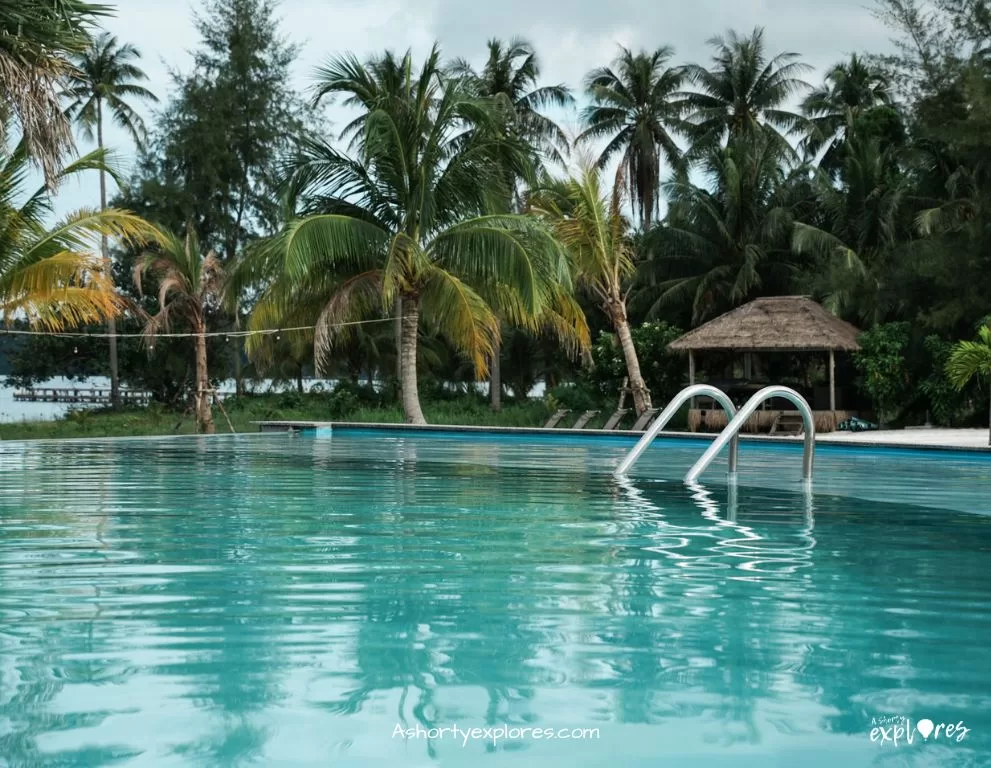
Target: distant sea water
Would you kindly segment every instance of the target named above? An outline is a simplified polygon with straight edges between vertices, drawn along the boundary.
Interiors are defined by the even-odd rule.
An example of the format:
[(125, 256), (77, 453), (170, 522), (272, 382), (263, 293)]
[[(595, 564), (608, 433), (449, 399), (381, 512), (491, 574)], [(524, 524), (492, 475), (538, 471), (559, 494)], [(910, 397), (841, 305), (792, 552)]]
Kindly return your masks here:
[[(14, 397), (15, 387), (1, 386), (0, 391), (0, 422), (7, 423), (27, 421), (54, 420), (61, 418), (71, 409), (100, 407), (92, 405), (16, 401)], [(80, 381), (61, 377), (57, 377), (34, 385), (35, 388), (106, 389), (111, 385), (108, 377), (91, 377)], [(272, 380), (245, 382), (250, 391), (259, 392), (271, 391), (274, 387)], [(314, 379), (304, 379), (304, 387), (307, 391), (319, 384), (330, 389), (336, 383), (332, 380)], [(218, 390), (221, 394), (232, 394), (235, 390), (235, 382), (231, 380), (220, 383)], [(281, 385), (276, 389), (283, 390), (296, 387), (294, 383)]]

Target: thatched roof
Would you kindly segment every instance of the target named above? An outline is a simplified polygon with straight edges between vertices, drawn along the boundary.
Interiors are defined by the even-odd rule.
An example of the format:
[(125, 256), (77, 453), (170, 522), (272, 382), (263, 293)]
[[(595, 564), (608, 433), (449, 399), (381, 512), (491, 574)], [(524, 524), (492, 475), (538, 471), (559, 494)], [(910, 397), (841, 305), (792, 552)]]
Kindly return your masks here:
[(856, 339), (860, 332), (856, 327), (836, 317), (810, 298), (798, 296), (786, 296), (757, 299), (708, 322), (684, 335), (670, 344), (668, 349), (677, 350), (796, 351), (855, 351), (861, 349)]

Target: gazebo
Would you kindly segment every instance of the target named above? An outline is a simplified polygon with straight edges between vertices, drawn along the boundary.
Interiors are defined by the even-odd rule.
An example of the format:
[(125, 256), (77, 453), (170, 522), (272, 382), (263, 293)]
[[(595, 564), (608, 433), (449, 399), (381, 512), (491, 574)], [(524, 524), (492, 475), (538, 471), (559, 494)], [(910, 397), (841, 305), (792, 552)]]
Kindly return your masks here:
[(860, 349), (857, 339), (860, 332), (856, 327), (838, 318), (808, 296), (783, 296), (757, 299), (710, 321), (689, 332), (670, 344), (668, 349), (688, 352), (689, 384), (695, 384), (695, 353), (706, 351), (730, 351), (744, 354), (745, 377), (749, 377), (751, 366), (751, 353), (795, 352), (808, 353), (828, 353), (829, 391), (829, 416), (823, 419), (817, 418), (817, 428), (834, 429), (837, 420), (836, 401), (835, 356), (837, 352), (853, 352)]

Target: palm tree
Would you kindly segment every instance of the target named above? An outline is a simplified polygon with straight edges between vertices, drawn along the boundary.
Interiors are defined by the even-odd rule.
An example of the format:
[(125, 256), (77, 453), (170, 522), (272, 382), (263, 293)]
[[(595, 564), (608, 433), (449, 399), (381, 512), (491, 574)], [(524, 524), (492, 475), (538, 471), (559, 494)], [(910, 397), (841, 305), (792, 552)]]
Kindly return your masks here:
[(630, 389), (638, 416), (651, 407), (651, 398), (642, 375), (627, 316), (627, 280), (634, 270), (630, 223), (623, 214), (625, 183), (620, 175), (611, 193), (603, 191), (598, 166), (588, 161), (581, 166), (579, 175), (562, 181), (550, 181), (534, 193), (531, 202), (533, 212), (548, 221), (558, 238), (568, 249), (575, 261), (576, 281), (590, 292), (601, 305), (617, 335), (626, 365)]
[(695, 154), (724, 143), (731, 138), (738, 138), (765, 130), (777, 138), (783, 147), (788, 146), (783, 134), (793, 133), (804, 125), (803, 117), (784, 108), (787, 101), (810, 86), (801, 77), (811, 69), (798, 60), (798, 53), (783, 53), (768, 59), (763, 28), (755, 28), (751, 35), (743, 37), (733, 31), (712, 38), (707, 42), (715, 48), (712, 67), (708, 69), (698, 64), (687, 65), (684, 71), (686, 79), (696, 90), (680, 94)]
[(540, 64), (533, 46), (522, 38), (513, 38), (506, 42), (493, 38), (487, 42), (488, 55), (485, 65), (480, 72), (475, 72), (467, 61), (457, 59), (450, 68), (451, 74), (464, 80), (466, 85), (480, 97), (493, 100), (506, 119), (507, 129), (555, 162), (562, 163), (569, 150), (570, 142), (562, 129), (540, 111), (549, 107), (569, 107), (575, 102), (567, 85), (539, 86)]
[(134, 277), (136, 288), (141, 293), (143, 276), (148, 275), (158, 279), (158, 313), (146, 319), (145, 336), (150, 345), (159, 333), (167, 333), (176, 319), (184, 321), (196, 338), (196, 383), (195, 408), (198, 432), (211, 434), (215, 431), (211, 408), (211, 394), (207, 353), (207, 309), (220, 298), (224, 283), (224, 272), (220, 261), (213, 251), (203, 254), (193, 228), (189, 227), (184, 239), (172, 233), (163, 233), (156, 248), (145, 255), (135, 268)]
[[(961, 341), (956, 344), (951, 353), (946, 365), (946, 372), (952, 383), (957, 389), (963, 389), (974, 376), (988, 376), (989, 390), (991, 392), (991, 325), (987, 325), (980, 328), (978, 332), (978, 339), (974, 341)], [(989, 445), (991, 445), (991, 429), (989, 429)]]
[[(469, 87), (480, 97), (492, 100), (495, 106), (506, 118), (506, 128), (512, 135), (528, 144), (554, 162), (562, 163), (569, 150), (569, 140), (560, 127), (539, 111), (549, 106), (564, 107), (574, 103), (570, 91), (565, 85), (539, 86), (540, 69), (539, 61), (532, 45), (523, 39), (513, 37), (507, 44), (494, 38), (488, 41), (488, 57), (481, 72), (476, 73), (466, 61), (457, 59), (450, 69), (453, 75), (464, 79)], [(500, 341), (496, 339), (493, 346), (493, 354), (490, 367), (490, 397), (493, 410), (500, 411), (501, 405)], [(518, 195), (521, 179), (510, 176), (505, 183), (514, 198)], [(519, 201), (514, 199), (506, 206), (519, 208)]]
[[(115, 209), (100, 211), (80, 210), (51, 225), (49, 221), (54, 213), (50, 187), (43, 187), (27, 195), (22, 185), (28, 175), (31, 155), (27, 141), (23, 141), (9, 154), (4, 153), (0, 169), (0, 311), (7, 320), (22, 316), (33, 325), (49, 331), (104, 321), (126, 310), (127, 303), (114, 289), (113, 280), (105, 262), (94, 253), (96, 238), (108, 236), (139, 243), (155, 236), (155, 229), (133, 214)], [(105, 167), (103, 153), (96, 150), (53, 174), (49, 181), (54, 184), (82, 172)]]
[(659, 193), (662, 157), (673, 170), (681, 166), (681, 153), (673, 134), (681, 128), (681, 107), (675, 97), (683, 82), (682, 69), (667, 66), (674, 50), (666, 45), (650, 53), (643, 51), (635, 54), (625, 47), (611, 66), (593, 70), (585, 79), (585, 90), (592, 103), (581, 115), (585, 129), (577, 138), (581, 142), (603, 139), (609, 140), (597, 159), (598, 168), (603, 169), (620, 152), (622, 173), (629, 185), (629, 196), (645, 229), (650, 227), (659, 210)]
[(338, 331), (350, 322), (374, 317), (397, 301), (402, 302), (400, 339), (402, 402), (407, 422), (425, 424), (417, 389), (417, 343), (422, 316), (474, 362), (477, 373), (484, 376), (499, 330), (494, 311), (482, 294), (499, 293), (507, 322), (534, 327), (571, 280), (566, 256), (546, 228), (530, 216), (487, 212), (504, 208), (507, 170), (524, 177), (533, 152), (502, 129), (501, 119), (488, 101), (476, 98), (460, 81), (443, 79), (436, 46), (417, 72), (408, 53), (401, 61), (389, 55), (361, 64), (352, 55), (335, 59), (321, 71), (320, 94), (345, 94), (348, 103), (362, 106), (362, 115), (347, 128), (359, 156), (351, 158), (320, 139), (305, 142), (291, 170), (290, 188), (304, 203), (303, 213), (245, 263), (244, 273), (265, 274), (271, 281), (251, 318), (282, 316), (318, 298), (323, 307), (318, 319), (316, 358), (322, 364)]
[(802, 112), (808, 119), (808, 133), (800, 145), (807, 158), (813, 158), (825, 150), (820, 166), (830, 169), (842, 166), (841, 150), (859, 117), (869, 110), (877, 107), (891, 104), (891, 85), (886, 72), (854, 54), (848, 62), (837, 63), (827, 74), (823, 86), (814, 90), (802, 101)]
[(820, 170), (813, 178), (819, 212), (819, 226), (804, 222), (795, 222), (792, 245), (795, 253), (814, 256), (812, 291), (823, 298), (823, 304), (836, 315), (859, 313), (859, 319), (871, 325), (883, 321), (889, 308), (883, 295), (885, 275), (890, 262), (903, 246), (905, 231), (901, 225), (908, 184), (899, 164), (901, 153), (897, 147), (883, 146), (878, 139), (849, 138), (842, 146), (841, 184), (837, 184), (828, 170)]
[(776, 286), (785, 288), (795, 275), (795, 269), (788, 261), (792, 217), (780, 198), (784, 179), (781, 144), (767, 134), (733, 138), (725, 149), (713, 151), (704, 158), (707, 183), (699, 187), (686, 179), (670, 182), (665, 188), (671, 202), (666, 222), (645, 236), (643, 247), (651, 259), (644, 266), (644, 274), (652, 273), (656, 297), (647, 315), (656, 317), (665, 306), (690, 304), (693, 324), (747, 301), (762, 292), (774, 292)]
[(20, 0), (0, 4), (0, 144), (6, 144), (9, 127), (16, 126), (22, 138), (28, 155), (42, 167), (48, 184), (60, 175), (61, 159), (73, 150), (73, 143), (69, 122), (62, 108), (60, 88), (73, 70), (70, 56), (84, 50), (89, 41), (89, 30), (96, 20), (111, 13), (110, 6), (75, 0)]
[[(87, 50), (75, 58), (76, 69), (70, 74), (65, 96), (72, 100), (66, 113), (82, 127), (85, 136), (91, 140), (95, 134), (98, 149), (104, 150), (103, 115), (104, 107), (108, 108), (113, 121), (127, 130), (136, 144), (141, 145), (145, 132), (143, 121), (126, 99), (143, 99), (156, 102), (157, 97), (138, 83), (147, 79), (143, 71), (134, 63), (140, 56), (138, 50), (130, 44), (120, 45), (116, 37), (104, 31), (94, 39)], [(110, 360), (111, 402), (115, 409), (120, 407), (119, 379), (115, 322), (111, 319), (108, 327)], [(105, 209), (107, 204), (106, 173), (100, 172), (100, 209)], [(108, 243), (105, 237), (102, 246), (103, 257), (109, 259)]]

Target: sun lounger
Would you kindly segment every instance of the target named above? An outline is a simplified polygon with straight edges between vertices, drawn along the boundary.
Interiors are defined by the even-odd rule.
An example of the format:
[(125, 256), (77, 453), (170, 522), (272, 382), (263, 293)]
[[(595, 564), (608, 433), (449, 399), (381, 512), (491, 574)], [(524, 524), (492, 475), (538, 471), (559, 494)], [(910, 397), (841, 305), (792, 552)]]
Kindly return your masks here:
[(660, 410), (658, 409), (647, 409), (635, 422), (630, 431), (639, 432), (645, 431), (647, 427)]
[(597, 410), (591, 410), (583, 413), (575, 423), (571, 429), (583, 429), (591, 419), (595, 417), (600, 412)]
[(616, 428), (618, 424), (629, 411), (629, 409), (621, 408), (612, 414), (605, 424), (602, 428), (604, 430), (612, 430)]
[(557, 427), (558, 423), (571, 411), (567, 409), (561, 409), (554, 413), (543, 426), (544, 429), (551, 429)]

